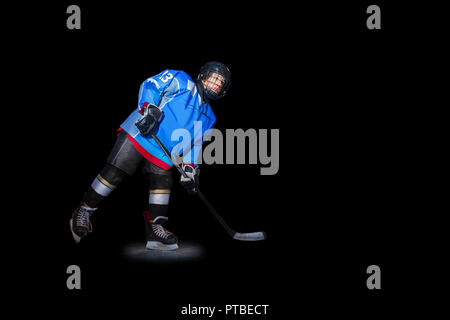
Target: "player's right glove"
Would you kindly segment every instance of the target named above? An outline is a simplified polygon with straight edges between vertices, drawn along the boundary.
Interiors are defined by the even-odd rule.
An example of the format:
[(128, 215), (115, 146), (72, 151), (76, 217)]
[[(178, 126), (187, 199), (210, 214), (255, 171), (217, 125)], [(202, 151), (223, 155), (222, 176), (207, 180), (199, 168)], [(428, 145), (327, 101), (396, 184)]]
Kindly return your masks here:
[(143, 137), (147, 137), (150, 136), (153, 129), (158, 122), (161, 117), (162, 113), (162, 111), (156, 106), (152, 104), (147, 104), (142, 107), (143, 113), (142, 118), (136, 121), (135, 124), (138, 129)]
[(188, 178), (186, 178), (182, 175), (181, 174), (180, 182), (183, 187), (187, 190), (188, 194), (193, 194), (197, 193), (197, 189), (199, 184), (199, 175), (200, 171), (199, 167), (195, 167), (194, 165), (186, 163), (182, 163), (182, 168), (185, 172)]

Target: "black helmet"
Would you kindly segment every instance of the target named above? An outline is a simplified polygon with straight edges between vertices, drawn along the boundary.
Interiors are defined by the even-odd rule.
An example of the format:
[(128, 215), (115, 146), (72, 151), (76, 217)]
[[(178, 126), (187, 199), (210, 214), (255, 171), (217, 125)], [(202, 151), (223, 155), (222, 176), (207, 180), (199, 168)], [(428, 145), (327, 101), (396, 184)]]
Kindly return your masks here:
[[(207, 63), (200, 68), (199, 74), (197, 78), (197, 83), (201, 88), (203, 92), (206, 99), (211, 100), (217, 100), (225, 96), (230, 85), (231, 81), (231, 73), (227, 66), (222, 63), (213, 61)], [(208, 79), (212, 73), (217, 73), (223, 76), (225, 80), (225, 82), (220, 93), (216, 93), (209, 89), (204, 88), (202, 81)]]

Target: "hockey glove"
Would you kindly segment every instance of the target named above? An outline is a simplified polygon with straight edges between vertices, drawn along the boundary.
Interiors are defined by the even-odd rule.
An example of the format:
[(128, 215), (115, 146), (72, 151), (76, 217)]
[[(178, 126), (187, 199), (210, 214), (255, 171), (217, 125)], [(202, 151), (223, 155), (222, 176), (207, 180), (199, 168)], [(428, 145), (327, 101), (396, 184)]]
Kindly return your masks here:
[(197, 193), (197, 188), (199, 184), (199, 176), (200, 170), (198, 167), (194, 168), (195, 167), (191, 164), (182, 163), (182, 168), (185, 172), (188, 177), (189, 178), (186, 178), (182, 175), (181, 174), (180, 182), (183, 187), (187, 190), (188, 194), (193, 194)]
[(162, 112), (157, 106), (150, 104), (148, 104), (143, 107), (143, 114), (142, 118), (136, 121), (135, 124), (138, 129), (143, 137), (147, 137), (150, 136), (153, 129), (158, 122), (161, 117), (162, 113)]

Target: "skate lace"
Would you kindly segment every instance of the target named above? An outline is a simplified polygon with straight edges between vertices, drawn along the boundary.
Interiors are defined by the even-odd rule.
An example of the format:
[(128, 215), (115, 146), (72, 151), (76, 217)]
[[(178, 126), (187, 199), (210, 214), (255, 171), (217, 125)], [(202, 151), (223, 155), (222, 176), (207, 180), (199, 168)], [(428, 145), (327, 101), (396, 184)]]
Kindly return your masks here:
[(79, 226), (85, 227), (88, 231), (88, 232), (92, 232), (92, 225), (89, 219), (90, 215), (90, 212), (84, 208), (82, 207), (81, 206), (76, 217), (76, 224)]
[(164, 228), (161, 224), (152, 224), (152, 228), (155, 234), (162, 238), (166, 239), (172, 235), (174, 233), (172, 233)]

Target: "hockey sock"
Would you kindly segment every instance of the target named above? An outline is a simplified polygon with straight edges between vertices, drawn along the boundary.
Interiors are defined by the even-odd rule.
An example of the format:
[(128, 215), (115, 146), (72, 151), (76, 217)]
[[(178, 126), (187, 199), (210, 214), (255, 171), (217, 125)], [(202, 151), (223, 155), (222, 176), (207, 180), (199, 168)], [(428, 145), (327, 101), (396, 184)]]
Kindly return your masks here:
[(151, 222), (158, 217), (167, 217), (168, 207), (170, 196), (170, 189), (154, 189), (149, 191), (149, 210), (145, 217), (147, 222)]
[(99, 205), (117, 186), (127, 175), (124, 171), (121, 170), (114, 166), (107, 164), (103, 169), (97, 176), (92, 183), (88, 190), (85, 194), (83, 200), (89, 207), (97, 208)]

